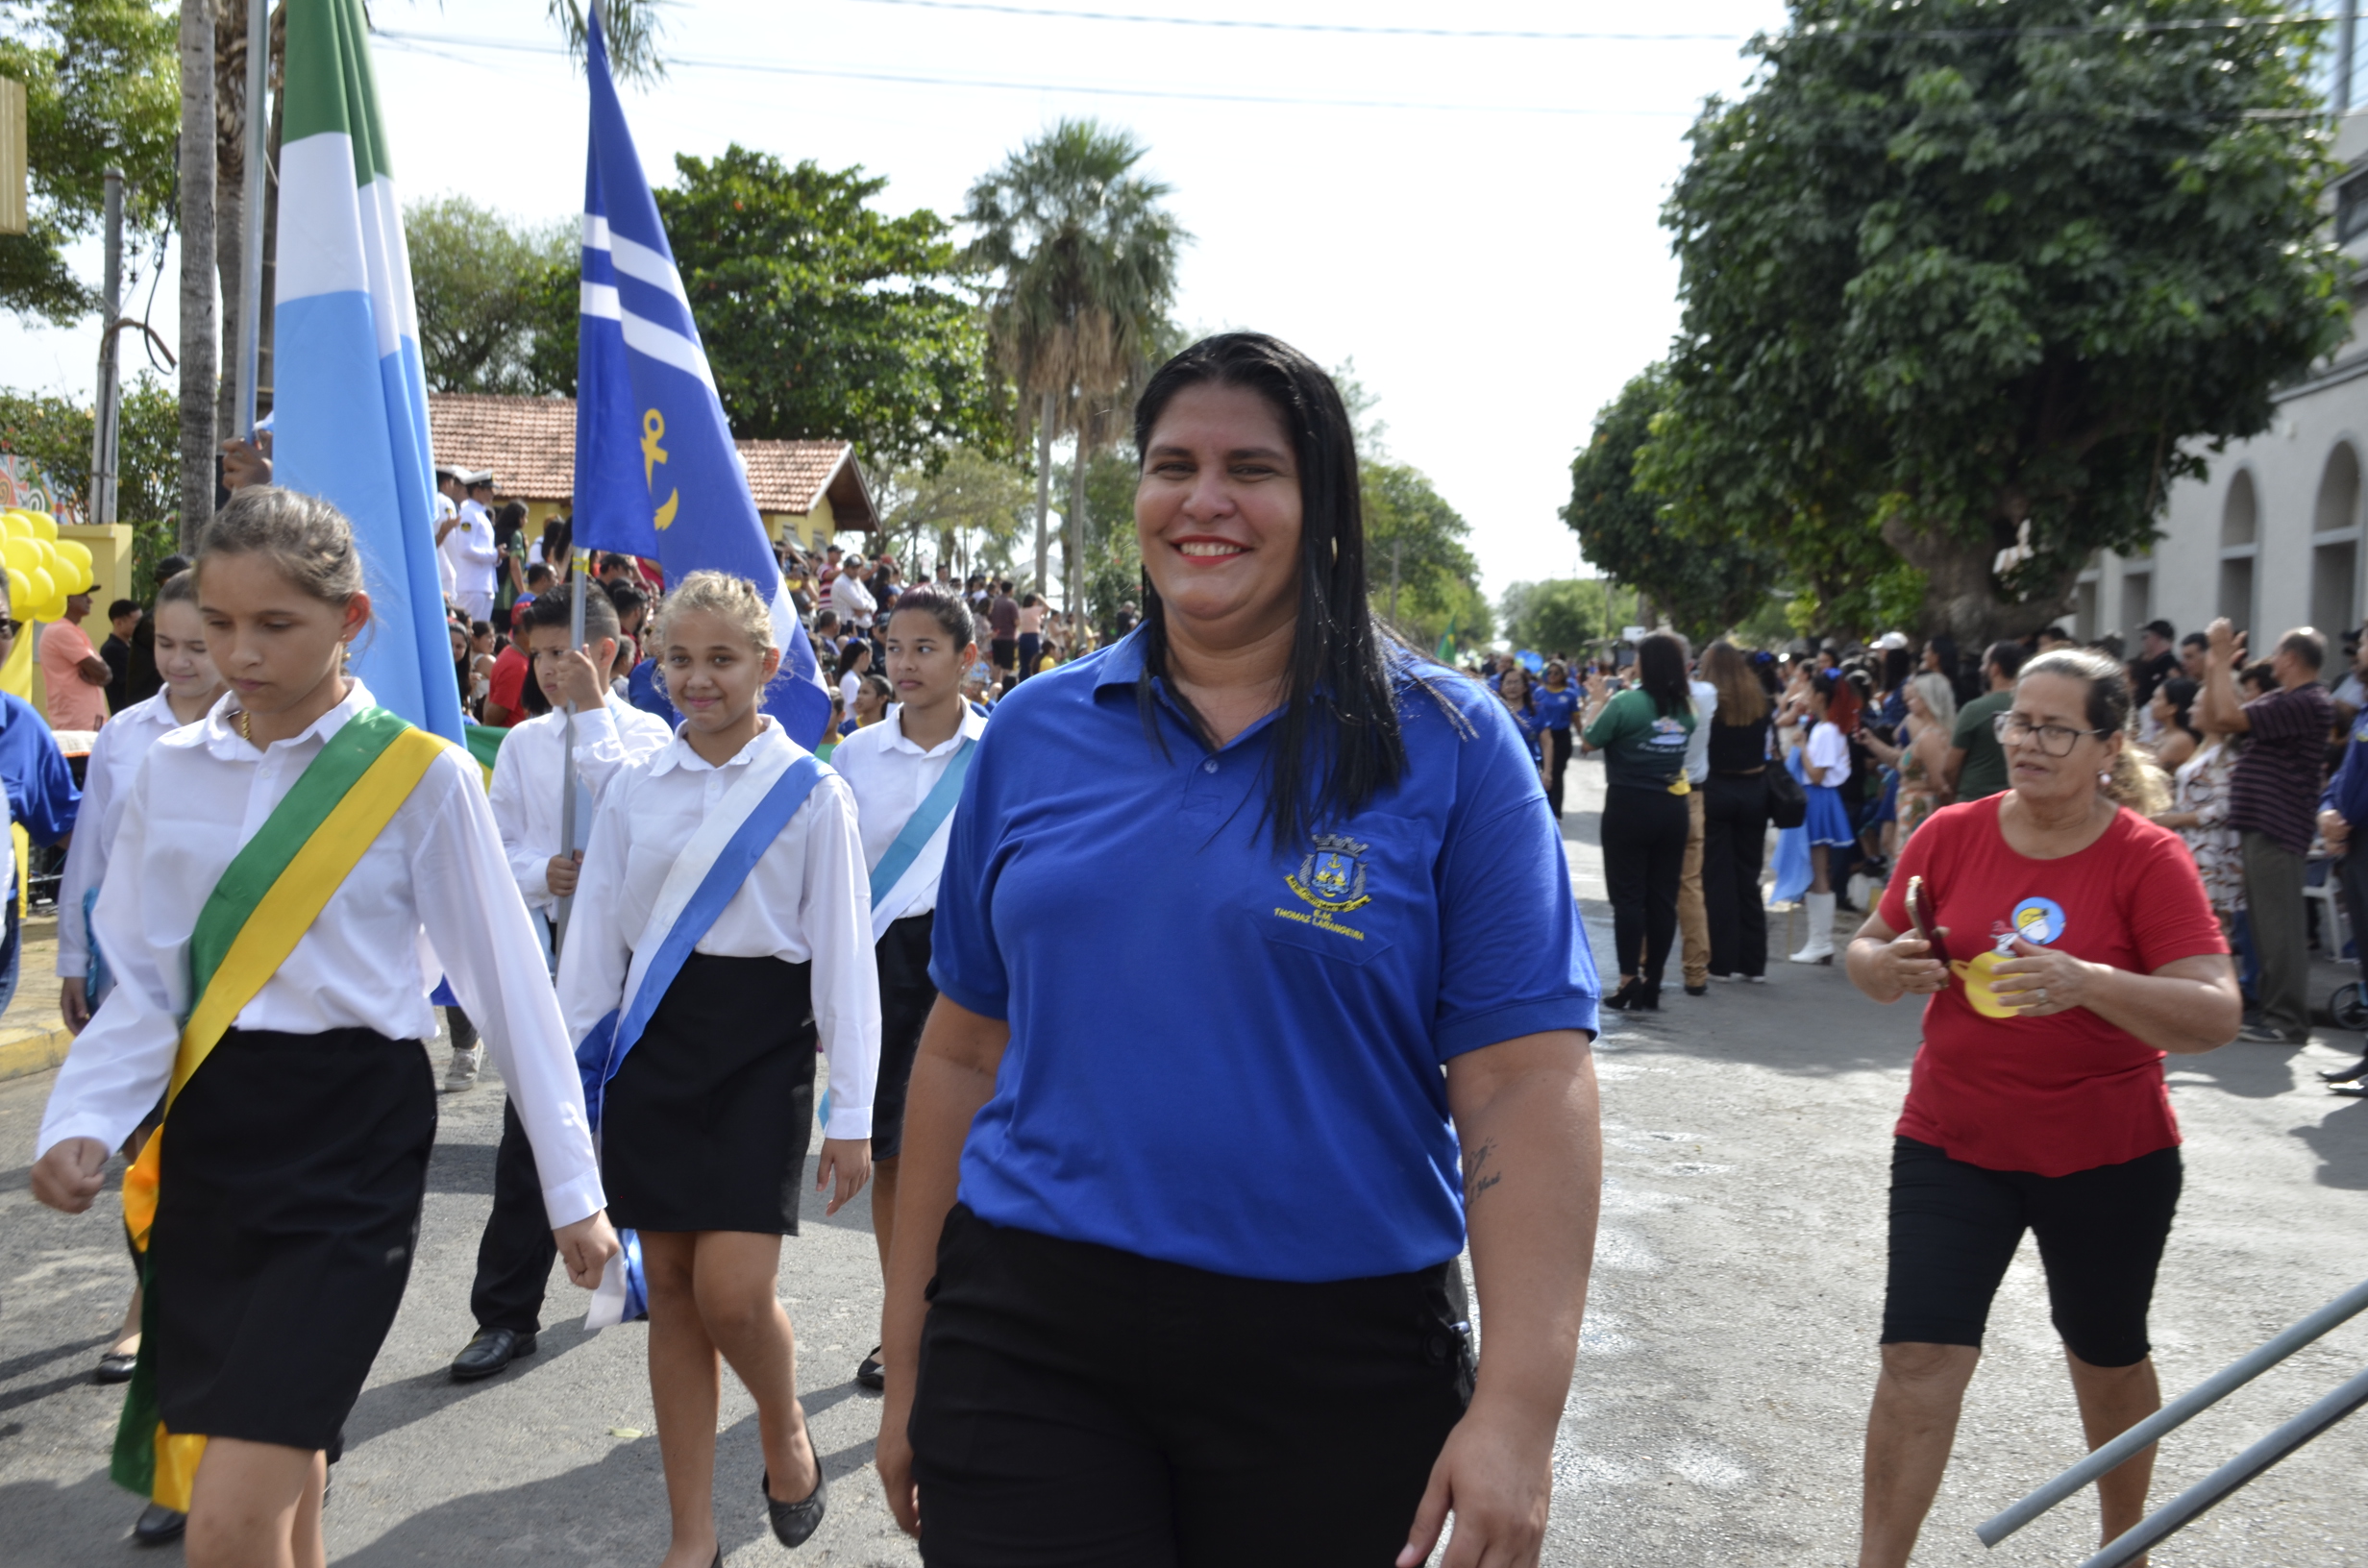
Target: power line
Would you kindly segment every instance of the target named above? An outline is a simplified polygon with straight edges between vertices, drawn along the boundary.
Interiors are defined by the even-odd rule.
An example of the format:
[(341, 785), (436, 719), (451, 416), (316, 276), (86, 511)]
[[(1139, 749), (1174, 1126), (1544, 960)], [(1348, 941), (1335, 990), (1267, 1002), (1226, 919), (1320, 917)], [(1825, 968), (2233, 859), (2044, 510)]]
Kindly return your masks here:
[[(1271, 106), (1386, 110), (1413, 110), (1591, 118), (1690, 119), (1693, 110), (1617, 110), (1562, 106), (1279, 96), (1066, 83), (1033, 82), (870, 70), (833, 66), (804, 66), (759, 60), (667, 55), (667, 67), (928, 86)], [(393, 45), (450, 60), (449, 49), (487, 49), (550, 56), (565, 56), (565, 46), (521, 40), (466, 37), (373, 27), (371, 36)]]
[[(1462, 29), (1402, 25), (1289, 21), (1259, 18), (1185, 16), (1021, 6), (994, 0), (849, 0), (852, 3), (1007, 15), (1022, 18), (1268, 32), (1474, 40), (1616, 42), (1740, 42), (1756, 35), (1728, 32), (1626, 32), (1504, 29)], [(1893, 37), (1969, 38), (2012, 35), (2041, 37), (2251, 30), (2256, 28), (2319, 26), (2337, 19), (2333, 16), (2305, 12), (2252, 16), (2228, 16), (2037, 26), (2007, 25), (1978, 28), (1810, 29), (1806, 36), (1829, 37)]]

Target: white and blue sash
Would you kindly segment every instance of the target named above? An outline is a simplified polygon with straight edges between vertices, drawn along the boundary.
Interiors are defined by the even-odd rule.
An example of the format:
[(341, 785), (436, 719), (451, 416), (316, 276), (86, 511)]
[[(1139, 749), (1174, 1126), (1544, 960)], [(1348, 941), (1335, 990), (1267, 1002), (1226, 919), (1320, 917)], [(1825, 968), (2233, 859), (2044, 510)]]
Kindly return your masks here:
[[(944, 867), (943, 845), (933, 857), (924, 854), (936, 841), (950, 834), (951, 819), (977, 743), (975, 737), (964, 737), (942, 775), (913, 813), (870, 875), (873, 936), (876, 943), (920, 894), (924, 886)], [(925, 865), (931, 870), (916, 870)]]
[[(808, 752), (769, 747), (734, 784), (692, 836), (671, 867), (634, 947), (620, 1007), (604, 1016), (576, 1047), (588, 1118), (596, 1138), (601, 1128), (604, 1090), (646, 1028), (684, 963), (828, 770)], [(637, 1237), (621, 1231), (622, 1251), (609, 1263), (584, 1321), (589, 1330), (648, 1315)]]

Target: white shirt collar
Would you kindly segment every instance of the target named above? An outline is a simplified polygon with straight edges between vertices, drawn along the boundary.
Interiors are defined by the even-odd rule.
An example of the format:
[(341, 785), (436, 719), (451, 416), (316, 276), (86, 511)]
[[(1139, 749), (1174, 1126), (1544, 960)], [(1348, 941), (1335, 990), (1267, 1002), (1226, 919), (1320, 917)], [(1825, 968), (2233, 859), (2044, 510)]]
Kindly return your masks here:
[(350, 720), (377, 704), (361, 679), (354, 677), (345, 698), (295, 736), (272, 744), (260, 751), (239, 733), (233, 716), (240, 710), (235, 692), (226, 694), (202, 722), (206, 747), (217, 758), (256, 760), (268, 751), (316, 739), (326, 745)]
[[(688, 772), (718, 772), (716, 765), (708, 763), (692, 748), (686, 738), (688, 723), (686, 719), (676, 730), (674, 739), (653, 758), (649, 772), (654, 776), (678, 768)], [(789, 743), (777, 723), (769, 716), (761, 716), (761, 726), (756, 735), (735, 754), (721, 766), (727, 768), (741, 766), (750, 762), (765, 748)]]
[(932, 758), (950, 753), (965, 738), (976, 739), (983, 732), (985, 719), (964, 701), (961, 708), (961, 722), (954, 735), (934, 747), (925, 748), (905, 736), (900, 723), (904, 704), (892, 704), (886, 722), (889, 732), (886, 738), (886, 748), (925, 758)]

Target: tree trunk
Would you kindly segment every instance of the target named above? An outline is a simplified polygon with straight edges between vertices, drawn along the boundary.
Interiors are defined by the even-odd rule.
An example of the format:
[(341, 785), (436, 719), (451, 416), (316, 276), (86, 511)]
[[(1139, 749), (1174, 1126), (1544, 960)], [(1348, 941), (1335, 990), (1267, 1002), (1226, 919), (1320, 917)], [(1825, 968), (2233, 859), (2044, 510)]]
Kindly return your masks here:
[(1925, 634), (1948, 633), (1967, 651), (1977, 650), (2001, 638), (2023, 638), (2054, 622), (2067, 611), (2079, 567), (2064, 571), (2048, 591), (2027, 600), (2010, 600), (2002, 595), (1992, 570), (1999, 549), (1993, 542), (1966, 539), (1939, 528), (1922, 529), (1897, 516), (1883, 524), (1883, 539), (1928, 577), (1923, 605)]
[(222, 354), (215, 416), (215, 429), (224, 440), (248, 433), (238, 428), (243, 256), (245, 179), (247, 18), (244, 0), (214, 0), (215, 254), (219, 290)]
[(183, 552), (189, 552), (211, 517), (215, 485), (217, 367), (215, 164), (215, 78), (213, 0), (181, 0), (179, 46), (183, 110), (179, 142), (179, 225), (181, 230), (180, 327), (180, 540)]
[(1037, 489), (1035, 549), (1035, 582), (1040, 592), (1046, 586), (1048, 570), (1048, 529), (1049, 468), (1055, 396), (1048, 389), (1041, 397), (1037, 425)]
[(1089, 429), (1092, 422), (1090, 413), (1081, 408), (1077, 420), (1076, 446), (1073, 467), (1072, 497), (1067, 529), (1065, 607), (1073, 617), (1079, 615), (1084, 607), (1086, 516), (1086, 466), (1089, 459)]

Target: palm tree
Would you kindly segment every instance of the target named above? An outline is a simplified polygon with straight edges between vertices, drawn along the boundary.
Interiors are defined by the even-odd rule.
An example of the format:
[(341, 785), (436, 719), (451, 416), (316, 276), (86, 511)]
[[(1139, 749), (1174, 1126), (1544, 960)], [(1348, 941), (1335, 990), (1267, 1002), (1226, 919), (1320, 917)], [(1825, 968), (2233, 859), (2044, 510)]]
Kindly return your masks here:
[(1172, 187), (1130, 173), (1147, 151), (1129, 132), (1091, 120), (1063, 120), (973, 184), (961, 219), (977, 230), (969, 255), (1001, 279), (989, 309), (989, 331), (999, 358), (1018, 385), (1023, 436), (1032, 422), (1037, 449), (1036, 581), (1047, 587), (1049, 450), (1057, 429), (1077, 438), (1067, 542), (1068, 606), (1081, 603), (1086, 456), (1098, 440), (1108, 440), (1142, 378), (1174, 294), (1178, 251), (1191, 237), (1161, 205)]

